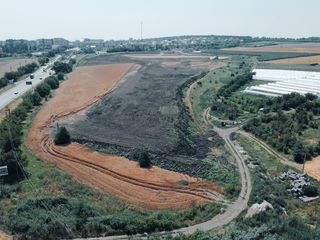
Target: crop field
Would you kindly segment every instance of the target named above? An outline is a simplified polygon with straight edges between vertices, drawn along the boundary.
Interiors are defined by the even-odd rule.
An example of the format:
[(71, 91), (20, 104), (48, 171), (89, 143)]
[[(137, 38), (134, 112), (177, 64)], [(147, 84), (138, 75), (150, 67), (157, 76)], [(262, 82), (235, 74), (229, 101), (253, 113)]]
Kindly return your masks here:
[(280, 52), (301, 53), (320, 53), (320, 43), (294, 43), (290, 44), (283, 44), (267, 46), (257, 47), (238, 47), (225, 49), (223, 50), (230, 51), (236, 51), (257, 52)]
[[(70, 75), (68, 80), (57, 90), (54, 98), (47, 102), (36, 117), (27, 139), (28, 146), (42, 158), (54, 161), (61, 168), (82, 182), (106, 191), (130, 203), (155, 209), (180, 209), (205, 201), (221, 200), (223, 190), (214, 183), (209, 181), (205, 181), (183, 174), (185, 169), (190, 168), (189, 172), (196, 171), (205, 171), (206, 162), (201, 162), (201, 157), (210, 150), (206, 147), (213, 144), (206, 138), (190, 139), (179, 126), (184, 123), (179, 115), (183, 108), (178, 104), (177, 87), (192, 77), (199, 75), (202, 71), (189, 68), (190, 63), (183, 63), (187, 65), (181, 69), (164, 70), (158, 61), (149, 63), (131, 61), (120, 56), (101, 56), (106, 62), (95, 58), (91, 60), (108, 63), (108, 65), (90, 65), (78, 68)], [(99, 154), (78, 143), (73, 143), (64, 147), (54, 146), (50, 134), (54, 134), (57, 122), (61, 125), (66, 125), (75, 141), (107, 150), (111, 148), (124, 156), (129, 157), (129, 153), (134, 148), (145, 149), (152, 154), (155, 165), (169, 169), (165, 170), (155, 167), (148, 169), (141, 169), (135, 161), (107, 154)], [(180, 182), (186, 182), (187, 186), (182, 186)], [(193, 151), (187, 155), (186, 149)], [(177, 173), (169, 170), (175, 170), (183, 173)], [(90, 108), (86, 108), (99, 101)], [(177, 165), (181, 169), (174, 169)]]
[(226, 49), (216, 50), (212, 50), (208, 51), (208, 53), (216, 55), (234, 56), (236, 55), (256, 57), (258, 61), (262, 62), (266, 62), (274, 60), (286, 59), (293, 58), (304, 57), (308, 57), (312, 56), (319, 55), (319, 53), (289, 52), (272, 52), (260, 51), (259, 48), (255, 48), (256, 50), (257, 51), (252, 51), (238, 50), (234, 48)]
[(6, 72), (14, 71), (16, 70), (20, 67), (33, 62), (35, 61), (34, 59), (26, 58), (17, 59), (13, 58), (3, 58), (5, 59), (0, 59), (0, 78), (3, 77)]
[(278, 96), (295, 92), (302, 94), (311, 93), (320, 96), (320, 73), (315, 72), (297, 71), (282, 70), (260, 69), (256, 69), (253, 71), (257, 74), (252, 77), (257, 80), (272, 81), (272, 83), (262, 84), (263, 85), (253, 86), (249, 87), (244, 90), (245, 93), (255, 94), (269, 96)]
[(318, 55), (314, 56), (302, 57), (292, 58), (284, 59), (268, 61), (265, 63), (283, 64), (307, 64), (316, 65), (320, 64), (320, 56)]

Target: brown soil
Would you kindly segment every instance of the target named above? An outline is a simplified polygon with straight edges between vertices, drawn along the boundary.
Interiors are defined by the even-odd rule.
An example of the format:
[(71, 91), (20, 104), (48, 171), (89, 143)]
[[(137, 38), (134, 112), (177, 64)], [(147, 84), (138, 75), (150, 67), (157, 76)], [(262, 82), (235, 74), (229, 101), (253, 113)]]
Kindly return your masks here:
[(209, 60), (205, 60), (207, 61), (192, 61), (191, 63), (191, 67), (197, 69), (208, 69), (212, 70), (212, 69), (216, 68), (217, 62)]
[[(122, 79), (135, 66), (131, 64), (114, 64), (112, 65), (103, 65), (77, 68), (74, 72), (69, 75), (69, 79), (61, 85), (59, 89), (55, 92), (55, 96), (43, 106), (42, 110), (36, 116), (32, 127), (26, 139), (27, 145), (41, 158), (54, 161), (59, 167), (73, 176), (78, 180), (86, 184), (105, 191), (127, 202), (146, 207), (156, 209), (181, 209), (187, 207), (193, 202), (198, 203), (202, 201), (222, 200), (222, 190), (213, 183), (197, 179), (181, 174), (161, 169), (157, 167), (153, 167), (149, 169), (141, 169), (136, 162), (120, 157), (93, 152), (87, 148), (77, 143), (73, 143), (64, 147), (54, 145), (50, 135), (50, 129), (56, 119), (70, 115), (84, 109), (97, 101), (104, 95), (114, 89), (118, 81)], [(189, 182), (189, 186), (179, 186), (180, 181), (185, 181)]]
[(312, 161), (307, 161), (305, 164), (305, 173), (306, 173), (319, 181), (320, 181), (320, 156), (313, 158)]
[(13, 237), (8, 235), (5, 233), (1, 231), (0, 232), (0, 240), (12, 240), (13, 238)]
[(162, 64), (163, 66), (168, 67), (176, 67), (178, 63), (179, 62), (173, 61), (163, 61)]
[(320, 56), (311, 56), (307, 57), (302, 57), (294, 58), (282, 59), (278, 60), (266, 61), (266, 63), (283, 64), (320, 64)]
[(233, 51), (240, 51), (259, 52), (287, 52), (306, 53), (320, 53), (320, 43), (307, 43), (305, 44), (284, 44), (268, 46), (258, 47), (242, 47), (228, 48), (222, 50)]
[[(193, 89), (197, 86), (197, 82), (200, 81), (201, 81), (201, 79), (197, 81), (190, 85), (186, 92), (185, 96), (185, 100), (184, 101), (187, 108), (189, 109), (190, 115), (196, 127), (199, 131), (199, 132), (203, 132), (203, 129), (200, 122), (197, 120), (194, 114), (193, 109), (191, 98), (192, 93)], [(226, 66), (226, 63), (224, 62), (218, 62), (220, 63), (215, 63), (215, 64), (211, 66), (210, 70), (212, 70), (220, 68)], [(199, 66), (200, 65), (196, 66), (199, 67)], [(194, 67), (196, 67), (195, 65)]]
[(31, 63), (35, 61), (34, 59), (12, 59), (14, 60), (4, 61), (0, 61), (0, 78), (3, 77), (6, 72), (13, 71), (17, 70), (20, 66), (23, 66), (27, 64)]
[(191, 118), (199, 132), (203, 132), (203, 129), (200, 123), (196, 118), (193, 111), (193, 105), (192, 107), (191, 97), (192, 91), (195, 87), (197, 83), (197, 81), (193, 83), (192, 83), (187, 90), (186, 94), (185, 95), (185, 104), (186, 106), (189, 110)]

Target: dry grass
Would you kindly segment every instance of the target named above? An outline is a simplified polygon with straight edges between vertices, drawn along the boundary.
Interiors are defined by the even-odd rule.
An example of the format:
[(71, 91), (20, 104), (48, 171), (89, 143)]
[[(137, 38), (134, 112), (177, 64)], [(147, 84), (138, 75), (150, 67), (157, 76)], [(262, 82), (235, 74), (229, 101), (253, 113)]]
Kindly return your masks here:
[(294, 58), (282, 59), (278, 60), (266, 61), (266, 63), (281, 64), (320, 64), (320, 55), (318, 56), (300, 57)]
[(238, 51), (259, 52), (283, 52), (304, 53), (320, 53), (320, 43), (298, 43), (294, 44), (282, 44), (269, 46), (257, 47), (239, 47), (223, 49), (223, 50), (232, 51)]
[(17, 69), (20, 67), (30, 63), (35, 62), (35, 59), (30, 59), (24, 58), (22, 59), (15, 59), (0, 61), (0, 78), (3, 77), (6, 72), (18, 70)]
[(305, 171), (306, 173), (319, 181), (320, 181), (320, 156), (313, 158), (312, 161), (307, 161), (305, 165)]

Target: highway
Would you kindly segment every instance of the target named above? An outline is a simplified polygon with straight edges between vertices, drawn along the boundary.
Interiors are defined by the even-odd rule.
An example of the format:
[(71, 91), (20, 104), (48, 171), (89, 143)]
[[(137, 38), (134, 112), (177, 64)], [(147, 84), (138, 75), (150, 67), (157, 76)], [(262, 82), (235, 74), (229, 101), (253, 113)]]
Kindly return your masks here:
[[(4, 108), (10, 103), (20, 97), (28, 91), (33, 88), (41, 82), (47, 77), (51, 75), (49, 74), (54, 72), (49, 68), (57, 61), (62, 57), (59, 55), (49, 61), (45, 66), (41, 66), (38, 70), (33, 73), (34, 77), (34, 79), (31, 80), (29, 77), (15, 83), (14, 84), (15, 86), (0, 94), (0, 111)], [(30, 81), (30, 80), (32, 81), (32, 85), (26, 85), (26, 81)]]

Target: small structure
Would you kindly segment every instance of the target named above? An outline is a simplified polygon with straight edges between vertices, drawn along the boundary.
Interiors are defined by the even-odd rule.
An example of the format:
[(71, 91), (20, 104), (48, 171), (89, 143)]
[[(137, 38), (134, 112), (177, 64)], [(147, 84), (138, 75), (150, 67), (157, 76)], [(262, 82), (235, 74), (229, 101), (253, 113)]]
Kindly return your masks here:
[(305, 203), (308, 203), (313, 201), (319, 199), (319, 196), (313, 197), (302, 196), (298, 198)]

